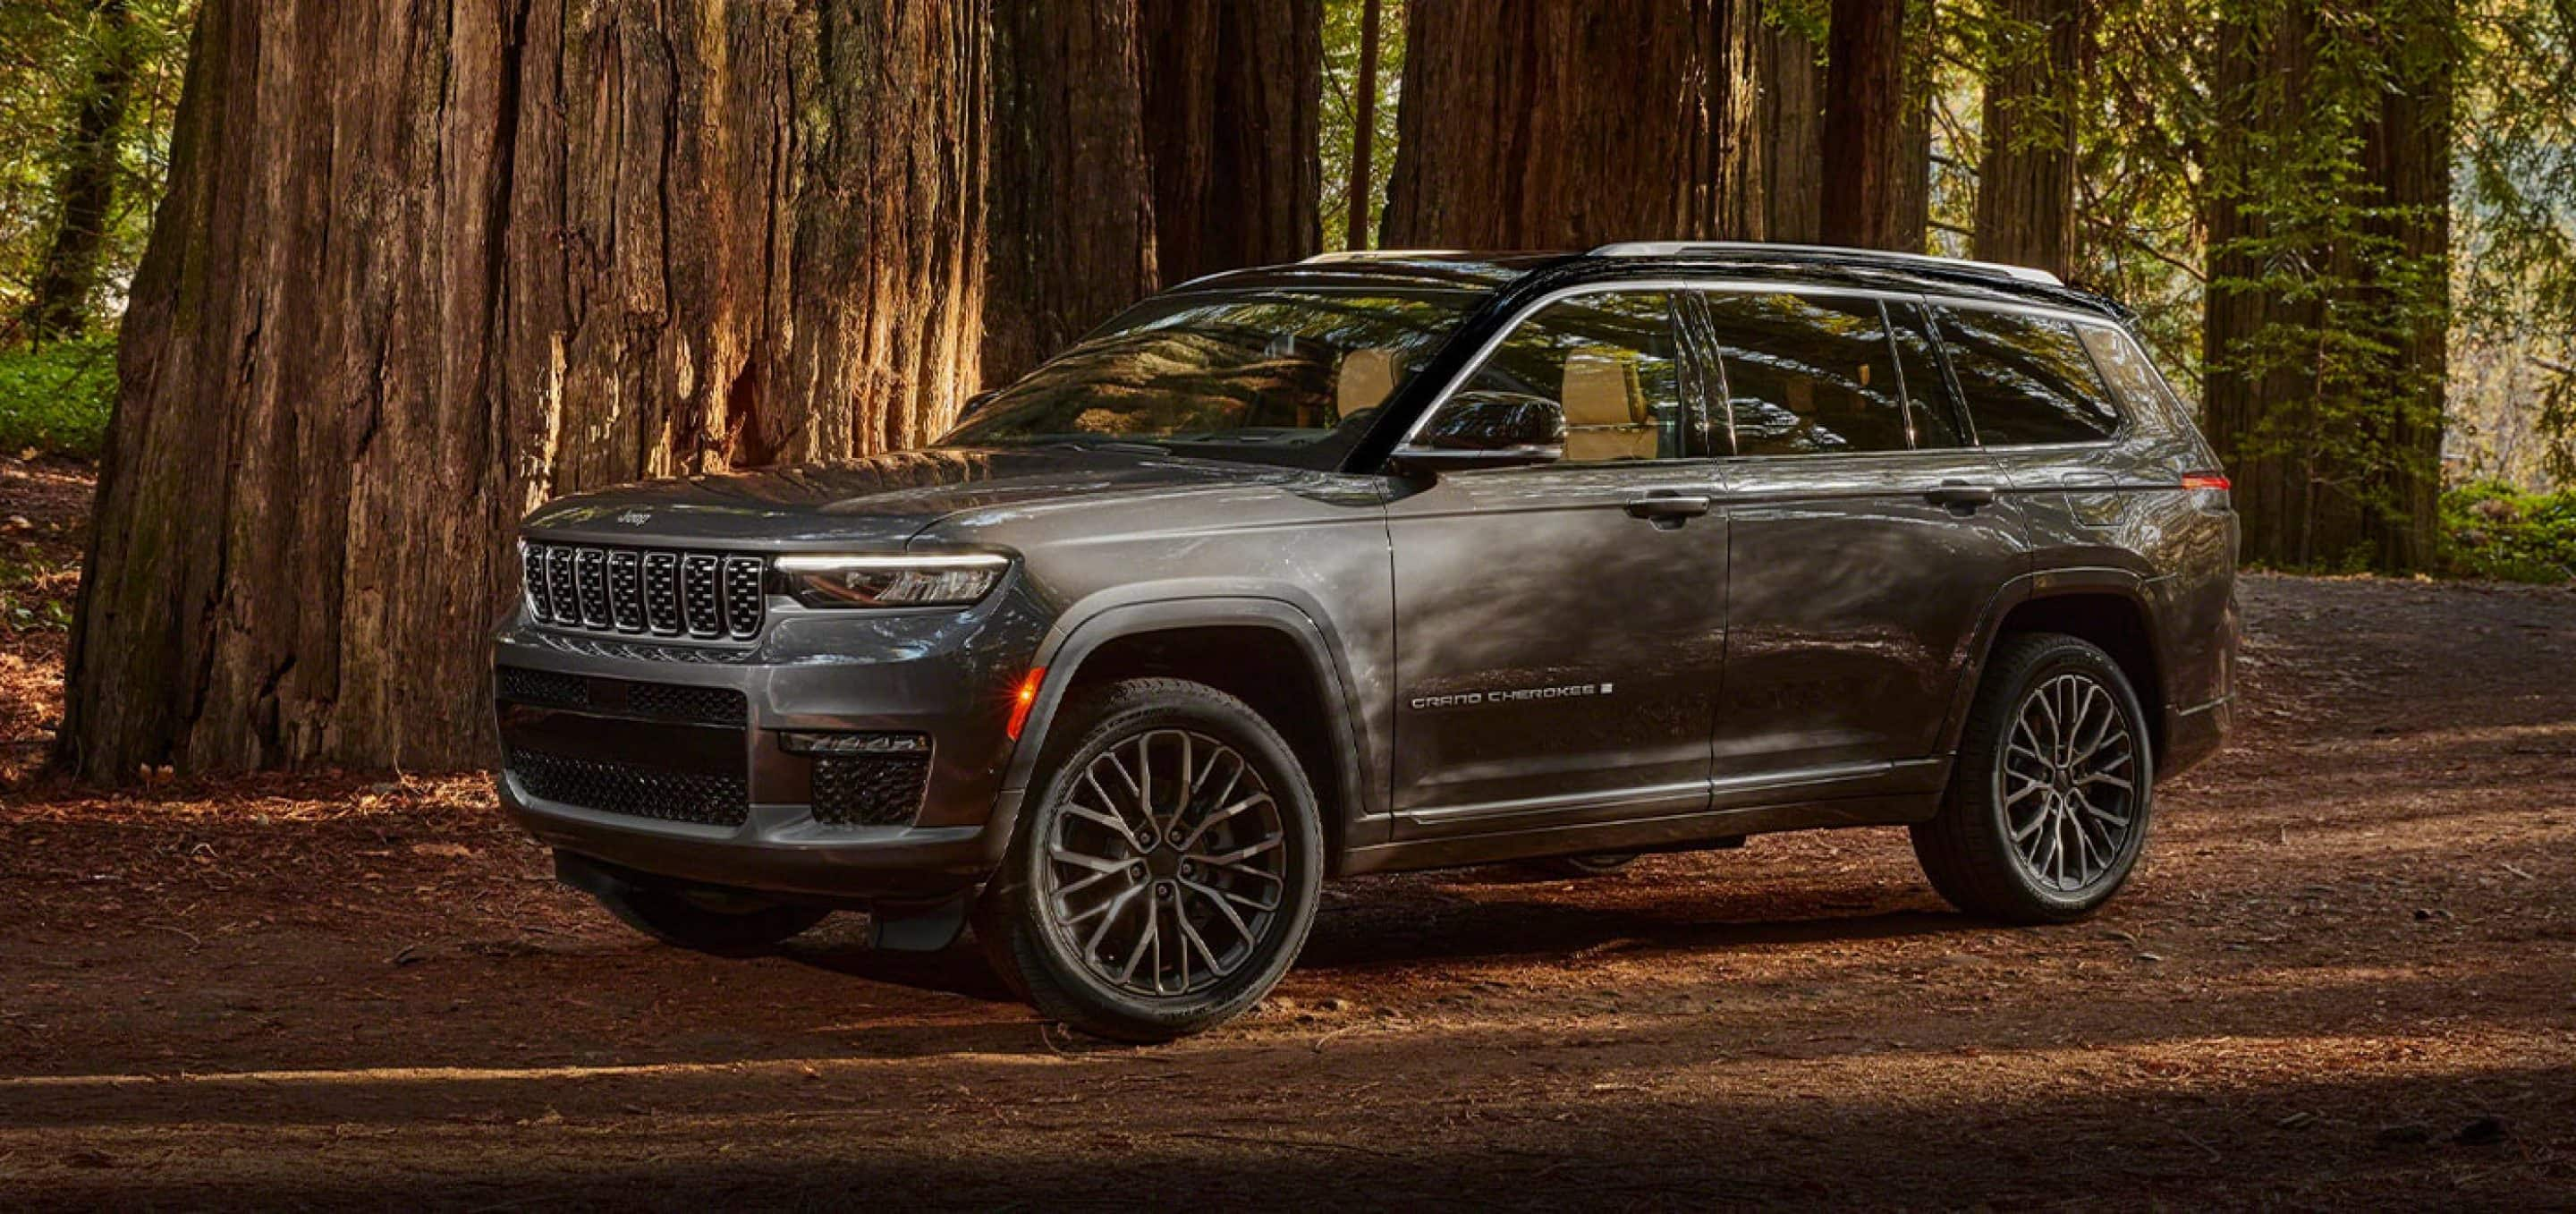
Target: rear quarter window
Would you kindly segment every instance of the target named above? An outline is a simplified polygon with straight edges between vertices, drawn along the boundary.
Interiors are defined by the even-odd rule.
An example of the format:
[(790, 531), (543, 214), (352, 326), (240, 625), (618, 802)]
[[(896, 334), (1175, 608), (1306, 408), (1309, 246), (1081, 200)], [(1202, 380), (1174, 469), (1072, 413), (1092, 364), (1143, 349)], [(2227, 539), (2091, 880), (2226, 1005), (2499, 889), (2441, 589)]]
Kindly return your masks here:
[(2052, 318), (1953, 306), (1934, 308), (1942, 338), (1980, 444), (1987, 446), (2022, 446), (2102, 441), (2118, 432), (2121, 415), (2074, 324)]
[(2166, 419), (2164, 425), (2171, 426), (2189, 420), (2190, 411), (2153, 367), (2141, 346), (2126, 334), (2106, 326), (2080, 325), (2080, 334), (2117, 398), (2119, 405), (2130, 415)]

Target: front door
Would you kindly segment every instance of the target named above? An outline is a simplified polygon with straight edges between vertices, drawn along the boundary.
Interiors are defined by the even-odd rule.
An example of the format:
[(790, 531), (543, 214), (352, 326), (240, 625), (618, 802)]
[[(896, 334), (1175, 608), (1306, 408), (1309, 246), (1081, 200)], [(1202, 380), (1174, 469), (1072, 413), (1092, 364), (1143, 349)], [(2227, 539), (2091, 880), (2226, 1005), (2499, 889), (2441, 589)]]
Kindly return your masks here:
[(1981, 618), (1996, 592), (2027, 567), (2027, 543), (2001, 494), (2001, 475), (1984, 451), (1965, 445), (1946, 380), (1914, 300), (1804, 290), (1710, 291), (1702, 297), (1738, 455), (1725, 466), (1730, 527), (1730, 643), (1713, 746), (1712, 774), (1720, 803), (1908, 790), (1939, 778), (1935, 753)]
[(1706, 806), (1707, 747), (1725, 646), (1726, 523), (1696, 375), (1676, 341), (1672, 293), (1626, 290), (1582, 293), (1548, 304), (1516, 326), (1458, 390), (1539, 396), (1560, 403), (1569, 425), (1565, 459), (1556, 465), (1447, 474), (1390, 504), (1398, 651), (1394, 799), (1400, 834), (1469, 834), (1607, 817), (1695, 811)]

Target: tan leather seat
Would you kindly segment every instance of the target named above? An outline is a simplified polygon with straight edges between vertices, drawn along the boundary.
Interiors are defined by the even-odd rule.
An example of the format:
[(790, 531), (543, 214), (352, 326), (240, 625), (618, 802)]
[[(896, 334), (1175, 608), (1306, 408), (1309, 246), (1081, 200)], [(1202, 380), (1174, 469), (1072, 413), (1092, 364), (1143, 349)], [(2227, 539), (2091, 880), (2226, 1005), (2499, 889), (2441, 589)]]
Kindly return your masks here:
[(1565, 459), (1571, 463), (1657, 458), (1660, 445), (1659, 428), (1649, 419), (1633, 351), (1594, 350), (1573, 352), (1566, 361), (1560, 398), (1567, 426)]
[(1337, 418), (1347, 418), (1358, 412), (1383, 404), (1399, 383), (1403, 369), (1399, 351), (1376, 348), (1362, 348), (1349, 351), (1343, 355), (1337, 375), (1336, 394)]

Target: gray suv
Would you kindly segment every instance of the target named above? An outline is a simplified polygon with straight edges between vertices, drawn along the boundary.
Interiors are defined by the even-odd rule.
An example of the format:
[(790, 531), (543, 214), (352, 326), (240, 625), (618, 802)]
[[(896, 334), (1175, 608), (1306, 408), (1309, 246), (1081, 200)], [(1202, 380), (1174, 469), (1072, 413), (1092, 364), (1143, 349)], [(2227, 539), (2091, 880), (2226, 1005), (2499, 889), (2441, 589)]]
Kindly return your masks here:
[(2230, 720), (2236, 522), (2213, 455), (2112, 304), (2031, 270), (1899, 255), (1762, 245), (1648, 244), (1556, 255), (1367, 254), (1218, 275), (1149, 298), (1015, 384), (979, 399), (937, 446), (859, 461), (670, 480), (554, 501), (524, 524), (525, 596), (497, 639), (502, 800), (557, 855), (560, 874), (654, 937), (720, 952), (769, 948), (838, 909), (865, 909), (881, 948), (942, 949), (969, 925), (1002, 974), (1045, 1013), (1110, 1038), (1158, 1040), (1208, 1027), (1253, 1005), (1293, 963), (1329, 876), (1518, 860), (1603, 872), (1634, 853), (1728, 846), (1760, 831), (1905, 824), (1932, 885), (1961, 909), (2011, 922), (2061, 921), (2096, 909), (2129, 878), (2148, 834), (2154, 783), (2210, 755)]

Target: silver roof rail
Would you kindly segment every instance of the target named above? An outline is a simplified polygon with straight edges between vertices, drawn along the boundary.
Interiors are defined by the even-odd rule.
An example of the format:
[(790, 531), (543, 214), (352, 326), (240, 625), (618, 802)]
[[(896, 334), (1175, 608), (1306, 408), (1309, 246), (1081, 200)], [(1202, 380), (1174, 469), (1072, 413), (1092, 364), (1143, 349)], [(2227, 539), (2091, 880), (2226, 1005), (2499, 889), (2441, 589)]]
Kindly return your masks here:
[(1613, 243), (1591, 250), (1594, 257), (1643, 257), (1676, 256), (1700, 253), (1759, 256), (1773, 253), (1826, 257), (1847, 262), (1882, 262), (1890, 265), (1982, 273), (2040, 285), (2063, 286), (2062, 280), (2050, 272), (2032, 267), (1892, 251), (1820, 245), (1733, 241), (1658, 241)]
[(1306, 258), (1299, 264), (1310, 264), (1385, 259), (1396, 259), (1461, 256), (1467, 254), (1468, 250), (1448, 249), (1364, 249), (1324, 252)]

